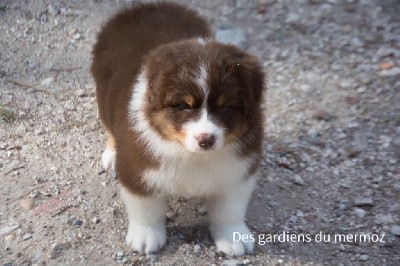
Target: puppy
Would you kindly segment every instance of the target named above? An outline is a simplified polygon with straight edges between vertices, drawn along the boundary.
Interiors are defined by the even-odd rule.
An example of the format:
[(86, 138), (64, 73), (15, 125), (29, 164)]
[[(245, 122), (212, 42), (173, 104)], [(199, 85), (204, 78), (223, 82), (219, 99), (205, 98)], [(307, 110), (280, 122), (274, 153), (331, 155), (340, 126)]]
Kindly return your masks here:
[(242, 255), (253, 250), (254, 246), (252, 242), (233, 241), (233, 233), (251, 234), (244, 221), (246, 210), (256, 179), (261, 152), (263, 130), (260, 104), (264, 88), (264, 75), (256, 58), (233, 46), (219, 43), (214, 40), (207, 22), (195, 12), (177, 4), (167, 3), (140, 4), (120, 13), (107, 22), (99, 34), (93, 53), (93, 61), (91, 69), (95, 82), (100, 117), (105, 127), (108, 139), (102, 157), (103, 167), (115, 169), (121, 186), (120, 193), (130, 219), (125, 241), (136, 251), (149, 253), (156, 252), (163, 247), (166, 241), (165, 219), (168, 208), (166, 196), (200, 197), (207, 200), (211, 234), (218, 250), (230, 255)]

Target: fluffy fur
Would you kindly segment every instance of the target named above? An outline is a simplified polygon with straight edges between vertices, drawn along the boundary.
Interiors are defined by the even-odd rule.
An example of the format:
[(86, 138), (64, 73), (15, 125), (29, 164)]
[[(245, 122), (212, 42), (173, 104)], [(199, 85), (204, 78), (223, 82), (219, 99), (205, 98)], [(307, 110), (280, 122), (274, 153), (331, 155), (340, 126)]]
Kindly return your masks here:
[(214, 41), (207, 23), (193, 11), (179, 5), (168, 3), (140, 5), (117, 14), (102, 28), (93, 51), (92, 73), (95, 79), (99, 113), (107, 132), (108, 140), (102, 158), (103, 167), (116, 171), (121, 187), (121, 195), (128, 213), (129, 223), (126, 241), (136, 251), (149, 253), (158, 251), (166, 243), (165, 215), (167, 211), (166, 196), (202, 197), (208, 201), (210, 229), (218, 250), (231, 255), (240, 255), (253, 250), (254, 243), (233, 242), (233, 232), (251, 234), (244, 222), (245, 213), (256, 179), (262, 144), (262, 113), (260, 107), (264, 85), (264, 76), (256, 59), (238, 48)]

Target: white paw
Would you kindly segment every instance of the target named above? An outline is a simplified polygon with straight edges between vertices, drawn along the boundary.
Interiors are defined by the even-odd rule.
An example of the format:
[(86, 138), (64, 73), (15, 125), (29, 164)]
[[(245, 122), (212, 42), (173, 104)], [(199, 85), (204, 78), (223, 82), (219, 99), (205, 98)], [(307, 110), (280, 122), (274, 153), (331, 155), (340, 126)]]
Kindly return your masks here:
[(210, 230), (217, 248), (217, 250), (231, 256), (239, 256), (243, 255), (247, 252), (252, 253), (255, 243), (249, 239), (246, 239), (249, 241), (234, 241), (234, 232), (238, 232), (241, 236), (246, 235), (250, 236), (251, 232), (245, 224), (246, 223), (241, 223), (236, 225), (226, 226), (221, 225), (215, 226), (211, 225)]
[(106, 148), (102, 154), (102, 158), (101, 159), (103, 167), (105, 170), (109, 170), (110, 169), (114, 171), (115, 169), (116, 151), (108, 148)]
[(128, 232), (126, 236), (126, 240), (127, 244), (131, 246), (134, 250), (140, 253), (153, 253), (158, 251), (165, 245), (166, 239), (166, 229), (164, 223), (153, 225), (145, 225), (130, 223), (128, 228)]

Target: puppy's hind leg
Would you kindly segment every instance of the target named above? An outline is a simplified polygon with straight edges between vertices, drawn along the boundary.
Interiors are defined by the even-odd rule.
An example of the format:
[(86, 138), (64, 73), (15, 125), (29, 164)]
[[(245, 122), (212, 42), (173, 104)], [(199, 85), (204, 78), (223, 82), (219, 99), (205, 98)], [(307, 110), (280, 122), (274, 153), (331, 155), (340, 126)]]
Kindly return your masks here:
[(114, 137), (111, 132), (107, 131), (106, 132), (107, 136), (106, 147), (102, 154), (102, 158), (101, 159), (103, 167), (106, 170), (110, 170), (115, 171), (116, 150), (116, 145)]

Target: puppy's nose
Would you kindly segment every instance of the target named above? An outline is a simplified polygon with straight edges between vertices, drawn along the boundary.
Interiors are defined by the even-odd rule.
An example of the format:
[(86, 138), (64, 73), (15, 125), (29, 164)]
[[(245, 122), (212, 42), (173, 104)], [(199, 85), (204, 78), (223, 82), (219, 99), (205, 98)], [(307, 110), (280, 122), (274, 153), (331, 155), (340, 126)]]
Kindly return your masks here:
[(198, 144), (201, 148), (205, 149), (208, 149), (212, 147), (214, 145), (215, 141), (215, 136), (212, 134), (204, 133), (202, 133), (197, 136), (196, 137), (197, 142), (198, 140)]

